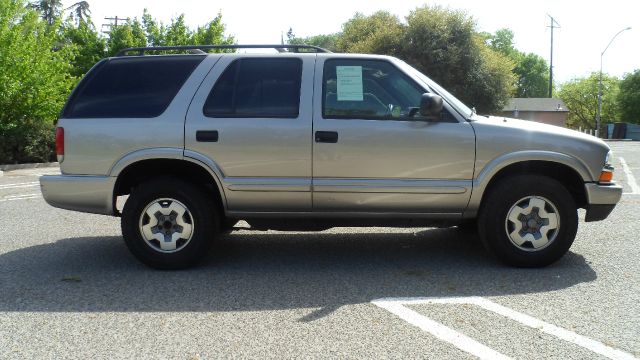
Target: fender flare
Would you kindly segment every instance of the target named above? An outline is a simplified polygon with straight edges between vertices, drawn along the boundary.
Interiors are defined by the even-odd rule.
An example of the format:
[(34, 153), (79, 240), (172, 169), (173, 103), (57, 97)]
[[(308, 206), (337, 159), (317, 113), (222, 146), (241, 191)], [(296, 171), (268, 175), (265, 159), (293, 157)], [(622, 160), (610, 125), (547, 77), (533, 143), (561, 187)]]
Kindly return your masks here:
[(502, 154), (487, 163), (473, 180), (473, 184), (472, 193), (467, 208), (464, 213), (463, 218), (469, 218), (477, 216), (478, 211), (480, 207), (482, 199), (487, 188), (494, 176), (509, 166), (519, 163), (534, 161), (540, 161), (564, 165), (572, 169), (581, 177), (584, 182), (589, 182), (594, 181), (593, 176), (584, 162), (577, 158), (569, 155), (550, 151), (528, 150)]
[[(213, 179), (221, 197), (223, 208), (226, 214), (227, 208), (227, 203), (225, 191), (222, 180), (224, 175), (217, 164), (206, 156), (196, 152), (179, 148), (151, 148), (134, 151), (128, 154), (119, 159), (111, 168), (108, 176), (117, 178), (124, 170), (130, 166), (142, 161), (164, 159), (185, 161), (197, 165), (207, 171)], [(113, 196), (115, 202), (115, 197)]]

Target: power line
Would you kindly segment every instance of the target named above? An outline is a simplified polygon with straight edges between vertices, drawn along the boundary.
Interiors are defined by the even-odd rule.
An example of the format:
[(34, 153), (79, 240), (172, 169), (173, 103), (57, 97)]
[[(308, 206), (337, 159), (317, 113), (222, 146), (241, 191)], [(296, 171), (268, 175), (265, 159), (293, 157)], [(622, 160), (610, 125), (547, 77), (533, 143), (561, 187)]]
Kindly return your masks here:
[[(115, 17), (105, 17), (104, 19), (109, 21), (109, 23), (102, 24), (101, 27), (101, 32), (105, 34), (109, 34), (114, 26), (118, 26), (118, 22), (121, 21), (125, 21), (125, 22), (129, 21), (129, 17), (120, 17), (116, 15)], [(103, 30), (106, 26), (107, 30)]]

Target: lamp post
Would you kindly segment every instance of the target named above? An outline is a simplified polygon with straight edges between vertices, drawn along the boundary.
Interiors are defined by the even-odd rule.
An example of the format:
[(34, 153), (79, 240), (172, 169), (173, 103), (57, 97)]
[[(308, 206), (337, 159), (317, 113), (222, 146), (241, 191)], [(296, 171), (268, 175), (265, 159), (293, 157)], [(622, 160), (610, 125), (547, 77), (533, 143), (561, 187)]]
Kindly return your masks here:
[(601, 59), (599, 77), (598, 103), (596, 118), (596, 124), (595, 137), (599, 137), (600, 124), (601, 120), (602, 98), (602, 78), (603, 60), (603, 56), (611, 44), (619, 34), (627, 30), (631, 30), (631, 27), (628, 27), (621, 30), (614, 35), (606, 47), (601, 54)]

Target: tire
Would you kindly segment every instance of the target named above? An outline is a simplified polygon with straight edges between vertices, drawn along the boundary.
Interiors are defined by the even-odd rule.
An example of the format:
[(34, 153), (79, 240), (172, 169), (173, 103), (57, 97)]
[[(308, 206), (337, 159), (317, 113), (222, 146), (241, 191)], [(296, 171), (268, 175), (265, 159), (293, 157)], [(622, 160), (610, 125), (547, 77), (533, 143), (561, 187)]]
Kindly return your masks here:
[(479, 215), (479, 233), (485, 248), (499, 260), (509, 265), (519, 267), (544, 267), (560, 259), (568, 250), (575, 239), (578, 223), (577, 209), (573, 198), (563, 185), (554, 179), (538, 175), (518, 175), (502, 179), (490, 188), (484, 198)]
[(176, 178), (162, 178), (142, 183), (132, 192), (123, 209), (121, 224), (124, 241), (133, 255), (143, 263), (153, 268), (169, 270), (184, 269), (195, 265), (207, 254), (219, 227), (219, 215), (212, 196), (195, 185)]
[(478, 232), (478, 224), (477, 219), (466, 219), (457, 224), (456, 226), (457, 230), (462, 233), (465, 234), (477, 234)]

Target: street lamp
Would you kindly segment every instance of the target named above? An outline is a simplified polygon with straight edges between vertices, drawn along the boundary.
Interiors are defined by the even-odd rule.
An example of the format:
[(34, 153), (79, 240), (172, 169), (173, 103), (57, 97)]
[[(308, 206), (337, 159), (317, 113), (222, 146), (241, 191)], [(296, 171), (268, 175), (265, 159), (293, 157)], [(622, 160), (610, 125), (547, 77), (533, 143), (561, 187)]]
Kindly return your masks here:
[(599, 137), (600, 123), (601, 118), (602, 98), (602, 78), (603, 60), (603, 56), (611, 44), (618, 35), (623, 32), (627, 30), (631, 30), (631, 27), (628, 27), (621, 30), (612, 37), (606, 48), (602, 51), (601, 56), (601, 60), (599, 78), (598, 104), (597, 112), (596, 117), (596, 128), (595, 133), (596, 137)]

